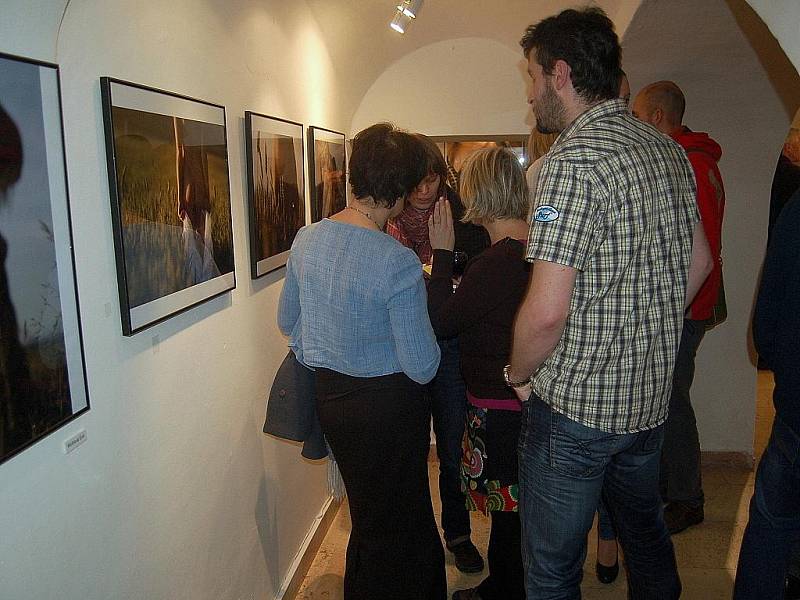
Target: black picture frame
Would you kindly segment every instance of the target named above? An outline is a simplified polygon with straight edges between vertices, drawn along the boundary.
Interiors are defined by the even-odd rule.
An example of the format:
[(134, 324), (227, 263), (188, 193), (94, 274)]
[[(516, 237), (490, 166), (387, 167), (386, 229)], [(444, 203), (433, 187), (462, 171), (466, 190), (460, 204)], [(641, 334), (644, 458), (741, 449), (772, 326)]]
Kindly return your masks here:
[(303, 124), (250, 111), (245, 111), (245, 149), (247, 172), (247, 192), (249, 223), (251, 278), (256, 279), (285, 265), (296, 233), (306, 223), (304, 162)]
[(346, 208), (346, 169), (347, 159), (345, 135), (340, 132), (315, 126), (310, 126), (308, 135), (309, 159), (309, 182), (311, 223), (316, 222)]
[(225, 107), (179, 94), (104, 76), (100, 81), (120, 309), (123, 335), (130, 336), (236, 288)]
[(73, 247), (72, 220), (70, 210), (62, 113), (59, 69), (58, 65), (0, 52), (0, 342), (4, 357), (0, 365), (0, 463), (5, 462), (90, 409)]

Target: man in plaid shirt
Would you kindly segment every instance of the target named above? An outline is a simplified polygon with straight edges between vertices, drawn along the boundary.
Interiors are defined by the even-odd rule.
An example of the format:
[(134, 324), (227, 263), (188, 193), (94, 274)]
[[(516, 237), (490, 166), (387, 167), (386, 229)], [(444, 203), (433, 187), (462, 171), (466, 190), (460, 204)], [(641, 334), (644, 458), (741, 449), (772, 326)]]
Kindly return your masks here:
[(713, 263), (696, 208), (694, 176), (685, 154), (678, 144), (632, 117), (618, 96), (621, 51), (611, 20), (598, 8), (565, 11), (528, 28), (521, 42), (532, 81), (530, 99), (540, 132), (561, 132), (545, 159), (539, 179), (526, 257), (534, 264), (528, 292), (517, 316), (511, 360), (503, 375), (525, 404), (520, 442), (520, 503), (527, 596), (538, 600), (579, 598), (587, 535), (601, 494), (612, 516), (626, 558), (630, 598), (678, 599), (681, 588), (671, 541), (664, 523), (658, 485), (660, 448), (684, 311), (709, 272)]

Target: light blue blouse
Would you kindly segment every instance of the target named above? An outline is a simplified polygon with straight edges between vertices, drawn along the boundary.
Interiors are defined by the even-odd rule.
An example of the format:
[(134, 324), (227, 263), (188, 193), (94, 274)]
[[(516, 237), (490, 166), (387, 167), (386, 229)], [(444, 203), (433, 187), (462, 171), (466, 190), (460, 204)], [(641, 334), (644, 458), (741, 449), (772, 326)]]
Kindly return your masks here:
[(428, 317), (426, 295), (420, 261), (412, 251), (385, 233), (327, 219), (299, 230), (292, 246), (278, 309), (278, 324), (300, 361), (312, 367), (323, 367), (356, 377), (370, 377), (402, 372), (417, 383), (426, 383), (434, 377), (440, 360), (440, 351)]

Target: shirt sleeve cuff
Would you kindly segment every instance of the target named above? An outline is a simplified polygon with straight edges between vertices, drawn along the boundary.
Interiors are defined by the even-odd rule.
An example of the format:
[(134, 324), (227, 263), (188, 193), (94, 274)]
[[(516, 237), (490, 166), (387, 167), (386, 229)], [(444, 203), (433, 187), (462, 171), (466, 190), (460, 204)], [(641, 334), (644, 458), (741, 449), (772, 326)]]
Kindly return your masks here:
[(431, 277), (434, 278), (452, 278), (453, 274), (454, 252), (449, 250), (441, 249), (435, 249), (433, 252), (433, 263)]

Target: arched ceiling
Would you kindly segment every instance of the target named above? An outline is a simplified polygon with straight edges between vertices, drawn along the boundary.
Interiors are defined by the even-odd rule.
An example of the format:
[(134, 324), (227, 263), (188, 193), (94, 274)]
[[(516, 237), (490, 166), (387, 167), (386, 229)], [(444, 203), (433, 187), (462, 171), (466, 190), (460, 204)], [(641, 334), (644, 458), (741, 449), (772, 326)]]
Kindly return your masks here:
[[(394, 62), (424, 46), (445, 40), (461, 38), (486, 38), (505, 44), (514, 52), (520, 52), (518, 43), (526, 26), (574, 4), (566, 0), (499, 0), (493, 3), (482, 0), (428, 0), (424, 5), (419, 17), (403, 36), (392, 31), (388, 25), (394, 13), (395, 0), (305, 0), (316, 19), (331, 57), (347, 86), (343, 98), (356, 107), (374, 81)], [(619, 34), (625, 31), (642, 0), (597, 0), (596, 4), (604, 9), (616, 24)]]

